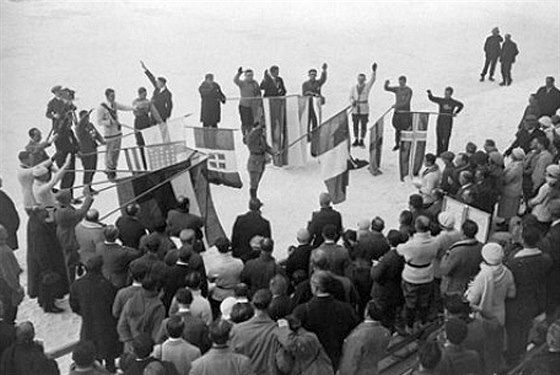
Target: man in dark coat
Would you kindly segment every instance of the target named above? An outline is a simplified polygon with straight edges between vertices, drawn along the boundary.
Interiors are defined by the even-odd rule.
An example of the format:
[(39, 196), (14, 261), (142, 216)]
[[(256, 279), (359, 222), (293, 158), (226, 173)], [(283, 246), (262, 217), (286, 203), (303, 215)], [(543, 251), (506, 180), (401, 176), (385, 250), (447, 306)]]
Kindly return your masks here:
[(119, 231), (114, 225), (107, 225), (103, 231), (105, 241), (96, 245), (96, 254), (102, 256), (103, 260), (102, 273), (116, 288), (120, 289), (128, 285), (128, 273), (129, 265), (132, 261), (140, 256), (140, 252), (135, 249), (121, 245), (116, 241), (119, 235)]
[(177, 204), (177, 208), (170, 210), (167, 214), (167, 232), (172, 236), (178, 237), (181, 231), (187, 229), (194, 230), (197, 240), (201, 240), (203, 236), (202, 230), (204, 225), (204, 221), (201, 217), (190, 212), (190, 202), (189, 198), (180, 196), (178, 199)]
[(166, 86), (167, 80), (163, 77), (155, 77), (141, 60), (141, 67), (143, 68), (146, 75), (154, 87), (154, 89), (151, 101), (157, 114), (151, 113), (152, 124), (160, 122), (160, 121), (165, 122), (171, 115), (173, 106), (171, 93)]
[(317, 79), (318, 70), (313, 68), (308, 71), (308, 75), (309, 79), (302, 84), (302, 95), (308, 97), (309, 97), (308, 112), (309, 112), (308, 119), (308, 131), (310, 131), (318, 126), (319, 126), (319, 121), (318, 114), (315, 113), (315, 108), (313, 104), (313, 97), (320, 98), (320, 105), (325, 105), (325, 99), (322, 95), (321, 90), (323, 86), (327, 80), (327, 70), (328, 66), (327, 63), (323, 63), (321, 69), (321, 74), (319, 79)]
[(517, 44), (511, 40), (511, 34), (505, 34), (505, 40), (502, 46), (500, 57), (502, 80), (499, 86), (511, 85), (512, 81), (511, 70), (514, 63), (519, 52), (518, 49)]
[(271, 229), (270, 222), (266, 219), (262, 217), (261, 212), (262, 202), (257, 199), (251, 199), (249, 202), (249, 212), (246, 213), (237, 217), (233, 227), (231, 240), (233, 252), (233, 256), (239, 258), (245, 262), (249, 259), (252, 252), (250, 244), (251, 239), (257, 235), (262, 236), (267, 238), (271, 238)]
[(218, 123), (221, 121), (221, 104), (225, 104), (226, 100), (226, 96), (222, 91), (220, 85), (214, 81), (214, 75), (209, 73), (205, 75), (205, 79), (201, 84), (199, 88), (199, 92), (201, 96), (201, 116), (200, 120), (204, 127), (213, 128), (217, 128)]
[(344, 340), (352, 330), (360, 322), (351, 305), (337, 300), (328, 292), (331, 278), (327, 272), (321, 271), (314, 273), (311, 279), (311, 285), (314, 297), (307, 303), (296, 307), (293, 313), (301, 322), (303, 328), (316, 334), (332, 362), (334, 369), (338, 368), (340, 358), (342, 354), (342, 348)]
[(548, 203), (548, 209), (552, 218), (552, 223), (550, 229), (541, 241), (539, 247), (544, 253), (549, 255), (553, 263), (552, 268), (547, 279), (547, 301), (546, 312), (549, 323), (555, 316), (558, 317), (555, 313), (560, 307), (560, 221), (560, 199), (554, 199)]
[(453, 87), (446, 87), (444, 97), (442, 98), (433, 96), (431, 90), (427, 91), (429, 100), (439, 105), (439, 114), (437, 120), (436, 132), (437, 136), (437, 151), (436, 156), (440, 156), (443, 152), (448, 151), (453, 122), (453, 118), (463, 109), (463, 103), (452, 98), (453, 91)]
[(13, 250), (18, 249), (18, 244), (17, 231), (19, 227), (20, 223), (20, 219), (14, 203), (12, 199), (2, 190), (2, 185), (3, 181), (0, 176), (0, 223), (6, 230), (8, 234), (8, 238), (6, 244)]
[(516, 133), (516, 137), (514, 141), (510, 146), (505, 152), (504, 155), (508, 157), (515, 148), (520, 147), (527, 155), (531, 150), (531, 144), (534, 138), (546, 137), (545, 133), (539, 129), (539, 124), (537, 119), (535, 115), (528, 115), (525, 119), (523, 123), (523, 128)]
[(555, 86), (555, 79), (551, 76), (546, 77), (545, 86), (540, 87), (537, 92), (536, 95), (539, 107), (541, 111), (541, 115), (545, 115), (550, 117), (553, 116), (560, 107), (560, 91)]
[(258, 258), (249, 260), (245, 265), (241, 273), (240, 278), (241, 282), (247, 284), (249, 287), (249, 297), (252, 297), (255, 292), (260, 289), (268, 289), (270, 280), (276, 275), (279, 274), (284, 275), (284, 270), (277, 264), (275, 259), (272, 255), (274, 244), (273, 240), (269, 238), (264, 238), (261, 243), (261, 253)]
[(503, 40), (498, 27), (492, 28), (492, 34), (488, 36), (484, 45), (485, 59), (485, 64), (481, 76), (480, 80), (481, 82), (485, 80), (485, 77), (488, 72), (488, 68), (490, 68), (489, 75), (489, 80), (494, 81), (493, 77), (496, 65), (499, 58), (501, 54), (501, 43)]
[(45, 355), (43, 346), (35, 341), (35, 332), (33, 324), (27, 320), (16, 327), (16, 342), (6, 349), (0, 361), (0, 374), (12, 375), (60, 375), (57, 363), (54, 359), (50, 359)]
[(279, 75), (279, 70), (278, 66), (273, 65), (269, 70), (265, 70), (263, 79), (260, 84), (260, 89), (264, 91), (263, 97), (268, 97), (285, 96), (287, 92), (286, 88), (285, 88), (283, 79)]
[(176, 263), (168, 271), (165, 278), (165, 283), (163, 289), (163, 295), (162, 300), (164, 304), (166, 311), (168, 311), (174, 296), (178, 289), (187, 286), (186, 276), (197, 271), (202, 279), (201, 284), (201, 291), (204, 296), (207, 296), (208, 290), (205, 267), (202, 257), (193, 250), (192, 246), (188, 245), (184, 245), (179, 252), (179, 258)]
[(87, 269), (87, 274), (82, 278), (75, 281), (71, 286), (69, 302), (73, 312), (82, 317), (82, 323), (80, 336), (80, 340), (88, 340), (93, 342), (97, 350), (96, 359), (103, 360), (107, 370), (111, 372), (116, 372), (115, 360), (122, 352), (122, 345), (119, 340), (116, 328), (117, 324), (117, 320), (112, 314), (112, 308), (117, 290), (101, 273), (103, 262), (102, 256), (96, 256), (88, 260), (86, 265)]
[(141, 222), (138, 216), (141, 207), (136, 203), (128, 205), (125, 209), (125, 214), (116, 220), (115, 225), (119, 231), (119, 238), (124, 246), (130, 247), (138, 250), (141, 237), (148, 233), (146, 226)]
[(399, 150), (400, 146), (401, 134), (403, 130), (408, 130), (412, 128), (412, 119), (410, 111), (411, 109), (411, 100), (413, 93), (412, 89), (406, 85), (408, 79), (404, 75), (399, 77), (399, 86), (390, 86), (390, 81), (386, 79), (384, 87), (385, 91), (389, 91), (395, 93), (395, 103), (393, 107), (395, 109), (392, 120), (392, 124), (395, 130), (395, 144), (393, 151)]
[(76, 126), (76, 134), (79, 146), (79, 152), (84, 171), (83, 176), (83, 184), (91, 186), (97, 165), (98, 156), (97, 151), (98, 146), (105, 143), (105, 140), (90, 121), (90, 112), (83, 110), (78, 113), (80, 118)]
[(333, 209), (331, 205), (331, 196), (327, 193), (321, 193), (319, 198), (320, 210), (313, 212), (312, 217), (308, 225), (308, 230), (311, 236), (313, 247), (318, 247), (323, 243), (324, 239), (322, 235), (323, 229), (325, 225), (332, 224), (336, 226), (338, 234), (342, 233), (342, 218), (339, 212)]
[(63, 311), (55, 305), (55, 299), (63, 297), (68, 291), (68, 281), (62, 249), (57, 238), (55, 225), (52, 221), (48, 221), (48, 214), (47, 210), (40, 208), (35, 208), (30, 212), (27, 229), (27, 270), (28, 278), (27, 291), (30, 298), (34, 298), (38, 297), (38, 302), (45, 312), (54, 313), (59, 313)]
[(310, 258), (312, 247), (310, 244), (310, 234), (306, 228), (301, 228), (303, 229), (298, 230), (297, 235), (298, 247), (291, 246), (288, 251), (289, 255), (284, 265), (287, 274), (290, 279), (292, 279), (295, 271), (300, 270), (304, 271), (307, 276), (310, 268)]

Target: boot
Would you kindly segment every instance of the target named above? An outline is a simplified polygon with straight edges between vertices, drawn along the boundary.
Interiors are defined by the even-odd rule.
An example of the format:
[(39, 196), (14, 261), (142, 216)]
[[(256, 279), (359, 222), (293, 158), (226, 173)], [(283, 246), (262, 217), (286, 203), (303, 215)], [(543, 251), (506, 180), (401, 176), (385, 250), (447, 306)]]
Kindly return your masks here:
[(358, 143), (358, 146), (362, 148), (365, 148), (365, 145), (363, 139), (360, 139)]
[(485, 80), (485, 79), (484, 75), (481, 75), (481, 77), (479, 81), (482, 82), (486, 81)]
[(357, 138), (356, 138), (354, 142), (352, 143), (352, 147), (356, 147), (359, 146), (359, 142)]
[(489, 80), (493, 82), (496, 80), (492, 77), (489, 77)]

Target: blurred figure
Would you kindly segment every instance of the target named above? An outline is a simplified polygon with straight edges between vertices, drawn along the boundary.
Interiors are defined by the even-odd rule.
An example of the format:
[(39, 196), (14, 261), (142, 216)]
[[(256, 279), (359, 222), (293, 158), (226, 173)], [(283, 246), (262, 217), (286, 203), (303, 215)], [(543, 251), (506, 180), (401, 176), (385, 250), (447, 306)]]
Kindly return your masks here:
[(72, 358), (73, 362), (70, 368), (69, 375), (108, 375), (110, 374), (100, 363), (96, 361), (96, 348), (93, 342), (89, 341), (79, 341), (72, 352)]
[(364, 139), (367, 129), (367, 124), (369, 120), (369, 95), (375, 81), (376, 77), (377, 64), (375, 62), (372, 66), (372, 74), (370, 79), (366, 83), (366, 75), (362, 73), (358, 75), (357, 84), (352, 86), (350, 94), (350, 101), (352, 108), (351, 112), (352, 116), (354, 135), (355, 140), (352, 146), (356, 146), (365, 147), (364, 143)]
[(75, 226), (75, 233), (77, 242), (79, 246), (78, 252), (80, 263), (85, 265), (88, 259), (96, 255), (97, 247), (101, 242), (102, 244), (105, 239), (103, 231), (104, 231), (105, 225), (99, 222), (99, 211), (95, 209), (89, 209), (87, 212), (83, 220)]
[(511, 69), (516, 60), (516, 57), (519, 53), (517, 45), (511, 38), (511, 34), (505, 34), (505, 40), (502, 45), (502, 48), (500, 56), (501, 69), (502, 79), (500, 86), (511, 85), (512, 81)]
[[(254, 73), (252, 69), (247, 69), (244, 71), (242, 67), (239, 67), (237, 73), (234, 77), (233, 81), (240, 89), (239, 111), (241, 122), (241, 127), (244, 143), (246, 143), (246, 138), (253, 127), (255, 123), (260, 123), (263, 116), (262, 101), (260, 100), (261, 92), (258, 82), (254, 78)], [(240, 78), (244, 75), (243, 79)]]
[(271, 238), (271, 226), (269, 221), (262, 216), (261, 208), (263, 205), (261, 200), (252, 198), (249, 202), (249, 210), (247, 213), (237, 216), (232, 229), (231, 243), (233, 251), (233, 256), (239, 258), (245, 263), (249, 260), (260, 254), (258, 253), (253, 253), (250, 243), (255, 236), (261, 236), (267, 238)]
[(399, 85), (391, 87), (389, 80), (386, 80), (384, 87), (385, 91), (389, 91), (395, 93), (395, 104), (393, 105), (394, 111), (392, 122), (393, 126), (395, 129), (395, 144), (393, 151), (400, 149), (401, 131), (410, 129), (412, 126), (412, 119), (410, 111), (411, 100), (413, 92), (411, 88), (406, 85), (407, 81), (406, 76), (399, 76)]
[(453, 118), (461, 112), (463, 108), (463, 103), (452, 98), (453, 92), (454, 91), (452, 87), (446, 87), (443, 98), (433, 96), (431, 90), (427, 91), (429, 100), (439, 105), (439, 114), (437, 120), (436, 135), (437, 133), (437, 149), (436, 156), (440, 156), (443, 152), (448, 151), (449, 145), (449, 140), (451, 135), (453, 122)]
[(333, 224), (336, 228), (339, 237), (342, 232), (342, 215), (331, 206), (332, 200), (330, 194), (322, 192), (319, 197), (320, 210), (313, 212), (307, 228), (312, 238), (312, 244), (315, 249), (323, 243), (324, 239), (322, 235), (324, 227), (329, 224)]
[(95, 172), (96, 173), (98, 156), (97, 151), (98, 146), (105, 144), (105, 141), (101, 135), (90, 121), (90, 112), (83, 110), (79, 112), (79, 120), (76, 126), (76, 134), (79, 147), (79, 151), (78, 155), (80, 156), (84, 171), (83, 176), (83, 184), (89, 186), (89, 189), (92, 190), (91, 186)]
[(539, 88), (536, 94), (537, 101), (541, 111), (540, 115), (545, 115), (551, 117), (556, 114), (556, 113), (560, 107), (560, 91), (555, 85), (555, 78), (551, 76), (547, 76), (545, 81), (545, 85)]
[(503, 40), (498, 27), (492, 29), (491, 35), (487, 37), (484, 46), (485, 58), (485, 62), (483, 70), (481, 74), (480, 82), (483, 82), (487, 73), (488, 73), (488, 68), (490, 68), (489, 73), (489, 80), (494, 82), (494, 78), (493, 78), (497, 62), (501, 54), (501, 44)]
[(317, 79), (317, 69), (312, 68), (308, 72), (308, 77), (309, 79), (302, 84), (302, 95), (309, 97), (308, 106), (307, 106), (309, 115), (308, 116), (308, 132), (320, 125), (318, 120), (320, 120), (315, 112), (315, 107), (313, 104), (313, 98), (315, 97), (319, 98), (319, 105), (325, 105), (325, 99), (321, 93), (322, 86), (327, 82), (327, 70), (328, 66), (327, 63), (322, 63), (321, 75), (319, 79)]
[(523, 171), (525, 155), (524, 151), (520, 148), (517, 148), (512, 151), (510, 163), (505, 167), (503, 175), (503, 186), (500, 194), (500, 198), (498, 206), (498, 217), (503, 218), (507, 224), (511, 218), (518, 215), (520, 204), (523, 194), (522, 184), (523, 178)]
[(14, 203), (12, 199), (8, 195), (2, 188), (3, 186), (3, 181), (1, 176), (0, 178), (0, 226), (2, 226), (6, 232), (7, 238), (5, 239), (6, 245), (13, 250), (17, 250), (19, 248), (18, 244), (17, 231), (19, 228), (20, 223), (20, 219)]
[(152, 124), (166, 122), (171, 115), (173, 105), (171, 92), (167, 89), (167, 79), (161, 76), (156, 78), (146, 66), (143, 61), (140, 61), (141, 66), (152, 84), (154, 89), (151, 101), (153, 105), (151, 113)]
[(141, 208), (139, 204), (133, 203), (126, 206), (125, 210), (125, 214), (121, 216), (116, 220), (115, 225), (119, 231), (119, 238), (124, 246), (139, 250), (140, 238), (147, 234), (148, 234), (148, 229), (141, 221), (140, 216), (139, 218)]
[(20, 283), (19, 277), (23, 271), (19, 265), (17, 260), (14, 255), (13, 251), (8, 245), (8, 233), (4, 226), (0, 225), (0, 303), (3, 307), (0, 317), (3, 321), (9, 324), (13, 324), (17, 315), (18, 306), (22, 301), (24, 297), (24, 290)]
[(205, 128), (217, 128), (218, 124), (221, 120), (221, 104), (226, 104), (226, 97), (218, 83), (214, 81), (214, 75), (209, 73), (205, 75), (205, 79), (201, 84), (199, 88), (199, 92), (201, 96), (201, 116), (200, 120)]

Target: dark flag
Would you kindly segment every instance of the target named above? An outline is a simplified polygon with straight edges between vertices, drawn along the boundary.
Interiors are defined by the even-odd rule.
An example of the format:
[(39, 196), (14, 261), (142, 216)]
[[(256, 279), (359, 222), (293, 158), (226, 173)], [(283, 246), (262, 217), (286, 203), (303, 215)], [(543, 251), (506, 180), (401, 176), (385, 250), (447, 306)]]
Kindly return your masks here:
[(179, 196), (189, 197), (191, 204), (191, 212), (202, 217), (204, 221), (205, 238), (211, 247), (217, 238), (226, 236), (215, 209), (206, 176), (207, 172), (207, 158), (199, 152), (192, 152), (190, 157), (186, 160), (170, 166), (151, 172), (121, 180), (117, 186), (119, 205), (123, 206), (130, 202), (135, 200), (142, 208), (140, 212), (140, 218), (152, 231), (156, 224), (165, 219), (169, 210), (175, 208)]
[(369, 171), (374, 175), (380, 174), (379, 167), (380, 169), (382, 150), (383, 141), (384, 121), (384, 115), (370, 128), (370, 141), (369, 150), (370, 154)]
[(413, 177), (418, 175), (422, 167), (425, 154), (427, 137), (427, 132), (429, 117), (429, 113), (419, 112), (412, 112), (412, 130), (406, 130), (402, 131), (400, 150), (399, 154), (400, 158), (400, 173), (401, 181), (407, 176)]

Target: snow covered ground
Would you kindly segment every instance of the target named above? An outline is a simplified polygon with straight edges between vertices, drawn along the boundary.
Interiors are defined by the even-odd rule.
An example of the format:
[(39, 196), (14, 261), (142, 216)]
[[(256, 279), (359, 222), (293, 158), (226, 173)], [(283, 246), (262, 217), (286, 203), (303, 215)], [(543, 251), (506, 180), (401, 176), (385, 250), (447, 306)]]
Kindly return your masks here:
[[(191, 125), (197, 125), (200, 104), (197, 89), (205, 73), (212, 71), (228, 97), (239, 96), (232, 79), (239, 66), (255, 68), (257, 79), (272, 64), (279, 65), (289, 93), (298, 93), (308, 69), (329, 62), (329, 78), (323, 90), (327, 100), (324, 119), (347, 105), (349, 89), (359, 72), (368, 73), (372, 62), (379, 62), (378, 78), (371, 95), (372, 121), (393, 103), (393, 95), (382, 90), (385, 78), (395, 83), (399, 75), (406, 74), (414, 92), (412, 107), (416, 110), (437, 110), (426, 98), (425, 90), (430, 88), (439, 96), (447, 85), (455, 87), (455, 96), (465, 103), (465, 110), (456, 120), (450, 149), (459, 151), (468, 140), (480, 144), (487, 138), (495, 139), (499, 148), (505, 147), (511, 139), (530, 93), (543, 84), (546, 75), (560, 76), (560, 3), (556, 1), (464, 1), (306, 2), (201, 2), (128, 1), (112, 2), (72, 1), (0, 1), (0, 173), (4, 180), (4, 187), (21, 209), (21, 197), (15, 175), (17, 153), (27, 142), (27, 129), (37, 126), (47, 134), (50, 124), (44, 115), (51, 87), (58, 83), (77, 90), (77, 105), (81, 110), (96, 107), (102, 101), (105, 88), (114, 87), (119, 102), (130, 104), (139, 86), (150, 87), (137, 61), (143, 59), (156, 75), (165, 75), (174, 97), (174, 117), (192, 112)], [(268, 168), (260, 189), (264, 216), (271, 219), (277, 259), (284, 257), (287, 246), (293, 243), (296, 230), (305, 225), (316, 205), (319, 193), (325, 190), (316, 161), (310, 161), (305, 167), (294, 169)], [(366, 169), (352, 172), (347, 201), (336, 208), (343, 213), (345, 227), (354, 227), (360, 218), (383, 217), (390, 229), (397, 224), (398, 213), (406, 207), (407, 196), (415, 191), (409, 182), (401, 183), (398, 178), (397, 156), (390, 151), (394, 134), (387, 124), (381, 176), (373, 178)], [(494, 25), (513, 36), (521, 51), (513, 71), (514, 84), (504, 89), (495, 83), (477, 81), (483, 61), (482, 44)], [(33, 301), (25, 300), (20, 309), (18, 320), (33, 320), (48, 350), (79, 336), (79, 318), (68, 312), (61, 315), (44, 315)], [(212, 193), (225, 229), (229, 233), (235, 216), (246, 210), (248, 191), (213, 186)], [(222, 126), (238, 128), (237, 103), (232, 101), (224, 106)], [(116, 194), (110, 191), (97, 198), (95, 206), (105, 213), (115, 206)], [(248, 182), (245, 166), (247, 154), (238, 138), (238, 161), (244, 181)], [(25, 269), (25, 220), (19, 234), (22, 247), (16, 254)], [(434, 150), (435, 130), (431, 127), (428, 150)], [(366, 150), (355, 150), (354, 156), (367, 160)], [(125, 123), (132, 124), (132, 115), (122, 114)]]

